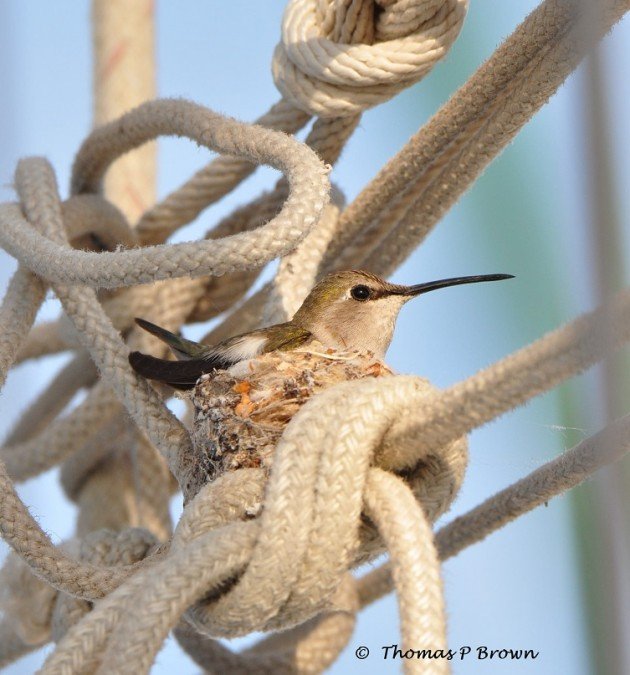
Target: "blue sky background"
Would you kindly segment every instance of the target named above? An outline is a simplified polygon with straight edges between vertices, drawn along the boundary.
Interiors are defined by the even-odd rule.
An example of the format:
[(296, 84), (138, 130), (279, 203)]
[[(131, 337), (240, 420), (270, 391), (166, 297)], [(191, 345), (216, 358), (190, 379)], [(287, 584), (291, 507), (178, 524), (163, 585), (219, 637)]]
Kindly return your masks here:
[[(450, 276), (506, 271), (517, 276), (508, 283), (473, 286), (431, 294), (405, 307), (388, 357), (395, 370), (426, 376), (442, 387), (468, 376), (594, 305), (588, 246), (586, 146), (583, 110), (584, 77), (580, 70), (562, 88), (394, 276), (395, 282), (414, 283)], [(535, 665), (468, 660), (454, 665), (454, 673), (519, 672), (587, 674), (591, 670), (570, 497), (563, 497), (530, 514), (444, 564), (450, 647), (528, 648), (541, 652)], [(72, 159), (91, 124), (91, 67), (88, 0), (56, 3), (6, 0), (0, 4), (0, 83), (3, 101), (0, 111), (0, 198), (15, 199), (10, 187), (16, 159), (30, 155), (46, 155), (55, 167), (63, 195), (67, 194)], [(279, 98), (270, 75), (269, 60), (278, 35), (284, 1), (214, 3), (157, 1), (159, 95), (189, 98), (239, 119), (253, 120)], [(333, 179), (351, 200), (375, 173), (436, 110), (537, 4), (532, 0), (502, 3), (474, 0), (460, 40), (449, 56), (426, 80), (365, 115), (334, 172)], [(575, 442), (575, 433), (563, 431), (558, 392), (551, 393), (472, 434), (470, 468), (462, 491), (446, 521), (541, 465)], [(623, 222), (628, 221), (630, 199), (624, 187), (630, 174), (627, 152), (630, 114), (630, 21), (624, 21), (607, 40), (604, 50), (618, 180), (617, 191)], [(396, 601), (392, 595), (362, 612), (350, 647), (331, 671), (338, 674), (399, 672), (399, 664), (380, 660), (381, 646), (399, 642)], [(72, 536), (75, 508), (64, 499), (54, 470), (21, 486), (20, 495), (55, 541)], [(0, 398), (0, 434), (5, 434), (26, 404), (67, 357), (60, 356), (22, 365), (11, 374)], [(169, 139), (160, 143), (159, 195), (170, 192), (208, 159), (208, 152), (186, 141)], [(270, 170), (262, 170), (176, 237), (193, 240), (234, 207), (271, 185), (276, 178)], [(198, 671), (171, 640), (159, 656), (153, 673), (192, 673)], [(17, 662), (6, 673), (32, 673), (44, 658), (42, 651)], [(0, 290), (5, 288), (16, 262), (0, 251)], [(597, 430), (594, 418), (585, 412), (579, 424), (578, 438)], [(40, 313), (42, 320), (56, 316), (59, 304), (50, 297)], [(361, 663), (352, 656), (358, 645), (367, 645), (373, 654)], [(572, 387), (593, 388), (592, 374), (576, 379)], [(626, 229), (624, 247), (627, 259), (630, 246)]]

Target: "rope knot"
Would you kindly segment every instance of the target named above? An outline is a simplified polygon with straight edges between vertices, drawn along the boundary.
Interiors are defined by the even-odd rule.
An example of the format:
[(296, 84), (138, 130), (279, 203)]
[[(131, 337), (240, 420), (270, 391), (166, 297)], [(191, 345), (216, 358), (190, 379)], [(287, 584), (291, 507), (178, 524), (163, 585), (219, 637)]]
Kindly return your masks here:
[[(156, 538), (149, 532), (141, 528), (126, 528), (117, 532), (107, 529), (103, 529), (91, 532), (82, 539), (69, 542), (73, 549), (78, 549), (78, 559), (85, 562), (100, 566), (111, 567), (131, 565), (140, 561), (149, 555), (157, 543)], [(84, 599), (74, 597), (58, 591), (50, 621), (53, 641), (59, 642), (71, 627), (80, 621), (92, 608), (92, 603)]]
[[(469, 0), (376, 0), (376, 8), (372, 0), (349, 3), (322, 2), (317, 0), (290, 0), (283, 16), (281, 40), (274, 53), (272, 68), (275, 83), (285, 98), (301, 109), (319, 117), (335, 117), (350, 116), (388, 100), (400, 91), (423, 78), (448, 51), (461, 30)], [(372, 7), (371, 26), (366, 25), (369, 18), (365, 5)]]
[[(424, 379), (393, 376), (389, 369), (369, 355), (326, 354), (313, 344), (301, 351), (271, 353), (250, 361), (244, 373), (219, 373), (201, 380), (192, 396), (196, 409), (193, 437), (198, 465), (187, 468), (187, 478), (179, 481), (187, 492), (188, 503), (173, 540), (173, 553), (202, 537), (213, 536), (237, 546), (241, 557), (230, 575), (187, 612), (187, 619), (200, 633), (213, 637), (234, 637), (256, 631), (283, 630), (334, 611), (336, 596), (349, 569), (382, 553), (388, 543), (391, 525), (374, 495), (383, 485), (404, 495), (414, 516), (430, 523), (449, 507), (463, 476), (467, 457), (465, 438), (421, 455), (414, 440), (414, 453), (422, 459), (408, 466), (405, 451), (392, 453), (389, 439), (409, 437), (410, 423), (400, 421), (400, 412), (407, 400), (425, 396), (428, 406), (435, 391)], [(387, 466), (391, 473), (373, 466)], [(426, 546), (433, 546), (430, 534)]]

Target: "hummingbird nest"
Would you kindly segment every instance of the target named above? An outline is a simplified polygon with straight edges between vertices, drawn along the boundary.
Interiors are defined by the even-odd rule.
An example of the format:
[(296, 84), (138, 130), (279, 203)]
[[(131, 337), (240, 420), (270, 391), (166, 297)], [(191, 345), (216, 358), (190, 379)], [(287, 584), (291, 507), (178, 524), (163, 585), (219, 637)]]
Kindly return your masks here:
[(393, 374), (389, 367), (370, 352), (341, 352), (328, 349), (314, 341), (301, 349), (290, 351), (275, 351), (238, 364), (229, 369), (202, 376), (193, 390), (192, 399), (195, 410), (192, 437), (198, 464), (194, 481), (198, 488), (226, 472), (242, 468), (262, 468), (268, 471), (272, 464), (274, 451), (285, 427), (292, 418), (311, 397), (326, 388), (343, 382), (369, 377), (381, 377)]

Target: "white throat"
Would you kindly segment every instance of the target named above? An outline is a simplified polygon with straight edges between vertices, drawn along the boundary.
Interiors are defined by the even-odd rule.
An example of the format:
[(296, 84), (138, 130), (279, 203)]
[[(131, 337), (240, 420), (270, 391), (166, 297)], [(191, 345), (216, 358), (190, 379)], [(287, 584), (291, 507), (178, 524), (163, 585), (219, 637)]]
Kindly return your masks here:
[[(354, 304), (349, 306), (345, 303), (331, 307), (329, 312), (310, 329), (316, 339), (326, 346), (337, 350), (370, 351), (378, 358), (383, 358), (391, 342), (396, 322), (400, 309), (408, 298), (401, 296), (389, 296), (384, 298), (360, 304)], [(350, 308), (351, 315), (347, 316)]]

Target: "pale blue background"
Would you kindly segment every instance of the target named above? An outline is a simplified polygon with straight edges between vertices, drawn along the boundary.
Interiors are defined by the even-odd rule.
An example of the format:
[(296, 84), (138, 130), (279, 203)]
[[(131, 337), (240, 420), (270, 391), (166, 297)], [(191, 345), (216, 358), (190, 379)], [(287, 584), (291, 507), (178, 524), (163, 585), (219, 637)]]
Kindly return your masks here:
[[(464, 274), (511, 272), (518, 278), (508, 283), (448, 290), (425, 297), (404, 309), (388, 359), (397, 370), (427, 376), (440, 387), (458, 381), (542, 334), (557, 324), (593, 306), (588, 262), (585, 209), (584, 122), (581, 114), (583, 75), (574, 75), (394, 277), (405, 284)], [(590, 672), (585, 621), (568, 498), (558, 498), (444, 564), (450, 645), (528, 648), (541, 652), (535, 664), (468, 660), (454, 665), (455, 673), (520, 672), (584, 674)], [(10, 185), (16, 160), (26, 155), (45, 155), (52, 161), (66, 195), (72, 156), (89, 130), (91, 116), (89, 2), (4, 1), (0, 3), (0, 179), (2, 199), (13, 199)], [(277, 98), (268, 63), (279, 34), (282, 1), (211, 3), (187, 1), (158, 3), (159, 95), (186, 97), (241, 119), (253, 120)], [(334, 172), (335, 180), (351, 199), (445, 99), (455, 84), (460, 84), (536, 4), (533, 0), (473, 1), (461, 41), (428, 80), (401, 94), (396, 100), (367, 113)], [(470, 471), (451, 515), (461, 513), (559, 453), (569, 443), (559, 425), (557, 394), (552, 393), (472, 434)], [(392, 595), (362, 612), (350, 647), (331, 671), (337, 674), (398, 672), (399, 664), (381, 661), (380, 646), (399, 641), (396, 602)], [(630, 108), (630, 23), (625, 21), (605, 44), (607, 75), (613, 85), (615, 147), (628, 147)], [(63, 499), (54, 471), (19, 487), (22, 498), (56, 542), (72, 535), (75, 509)], [(0, 433), (5, 433), (41, 384), (65, 360), (64, 356), (25, 364), (12, 373), (0, 398)], [(185, 141), (169, 139), (160, 145), (159, 191), (164, 196), (207, 160), (208, 153)], [(276, 178), (264, 170), (223, 201), (207, 210), (180, 238), (193, 239), (235, 205), (245, 201)], [(197, 671), (171, 640), (159, 656), (154, 673), (191, 673)], [(32, 673), (43, 659), (42, 652), (19, 661), (6, 673)], [(15, 262), (0, 251), (0, 284), (4, 287), (15, 267)], [(621, 187), (630, 176), (627, 154), (616, 152)], [(361, 663), (352, 656), (357, 645), (368, 645), (373, 655)], [(40, 316), (49, 319), (58, 311), (57, 302), (50, 298)], [(620, 207), (626, 222), (630, 207), (626, 190)], [(595, 430), (585, 416), (583, 435)]]

